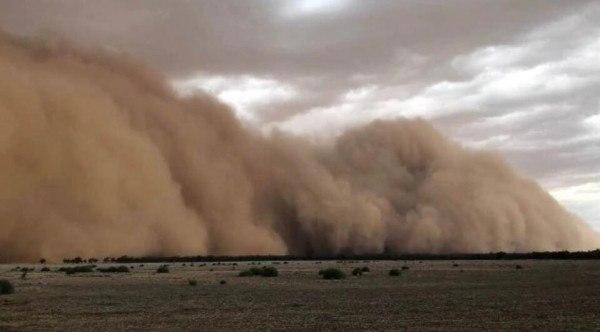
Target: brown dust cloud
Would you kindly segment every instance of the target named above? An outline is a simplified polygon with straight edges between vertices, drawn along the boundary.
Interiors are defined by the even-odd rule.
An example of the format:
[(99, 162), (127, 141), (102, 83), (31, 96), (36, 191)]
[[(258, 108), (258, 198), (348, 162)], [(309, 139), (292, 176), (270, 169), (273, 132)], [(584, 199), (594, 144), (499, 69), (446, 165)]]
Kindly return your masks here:
[(281, 133), (264, 135), (243, 126), (226, 106), (208, 96), (178, 97), (163, 77), (127, 57), (79, 50), (60, 42), (26, 41), (2, 35), (0, 39), (0, 261), (36, 260), (42, 257), (52, 260), (77, 256), (86, 257), (160, 255), (225, 255), (270, 254), (316, 255), (396, 253), (432, 253), (590, 249), (600, 247), (599, 237), (590, 227), (564, 209), (533, 180), (520, 176), (497, 154), (466, 149), (441, 135), (425, 120), (378, 121), (347, 131), (330, 144), (320, 145)]

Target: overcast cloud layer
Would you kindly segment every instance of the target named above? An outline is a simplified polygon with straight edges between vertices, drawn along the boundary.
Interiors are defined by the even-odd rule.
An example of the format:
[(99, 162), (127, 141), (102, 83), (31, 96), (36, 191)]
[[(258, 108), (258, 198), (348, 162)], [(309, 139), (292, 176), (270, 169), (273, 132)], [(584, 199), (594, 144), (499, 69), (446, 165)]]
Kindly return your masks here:
[(421, 117), (432, 119), (439, 129), (471, 147), (500, 150), (516, 168), (540, 181), (556, 198), (595, 227), (600, 228), (600, 53), (600, 4), (586, 1), (360, 1), (344, 0), (278, 1), (48, 1), (0, 0), (0, 28), (21, 35), (59, 35), (85, 45), (129, 53), (164, 71), (182, 94), (208, 90), (234, 106), (242, 119), (266, 130), (278, 128), (323, 139), (339, 133), (343, 129), (378, 118)]

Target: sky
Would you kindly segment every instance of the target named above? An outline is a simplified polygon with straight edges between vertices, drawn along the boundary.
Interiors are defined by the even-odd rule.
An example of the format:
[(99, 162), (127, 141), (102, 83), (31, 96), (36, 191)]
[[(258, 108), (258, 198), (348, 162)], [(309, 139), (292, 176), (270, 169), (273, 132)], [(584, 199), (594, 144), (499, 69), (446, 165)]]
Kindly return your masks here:
[(209, 92), (232, 106), (243, 121), (266, 132), (277, 129), (308, 136), (315, 140), (326, 140), (348, 128), (381, 119), (422, 117), (431, 120), (438, 129), (470, 148), (499, 151), (522, 174), (536, 178), (560, 203), (600, 230), (600, 97), (600, 1), (531, 1), (333, 0), (295, 0), (245, 1), (223, 0), (185, 1), (134, 0), (130, 1), (102, 0), (62, 1), (0, 0), (0, 29), (22, 36), (62, 37), (87, 47), (100, 47), (108, 51), (129, 54), (164, 72), (181, 95)]

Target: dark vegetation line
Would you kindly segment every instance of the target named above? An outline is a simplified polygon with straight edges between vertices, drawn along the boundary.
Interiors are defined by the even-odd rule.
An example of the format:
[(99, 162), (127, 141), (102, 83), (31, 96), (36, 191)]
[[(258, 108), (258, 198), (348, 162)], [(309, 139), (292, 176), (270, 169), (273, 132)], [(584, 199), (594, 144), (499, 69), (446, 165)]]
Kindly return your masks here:
[[(325, 261), (330, 260), (521, 260), (525, 259), (540, 260), (548, 259), (559, 260), (581, 260), (600, 259), (600, 248), (592, 251), (578, 251), (574, 252), (564, 251), (555, 251), (520, 253), (508, 253), (504, 252), (488, 253), (466, 253), (444, 254), (407, 254), (393, 255), (389, 254), (367, 255), (312, 255), (306, 256), (284, 255), (257, 255), (235, 256), (156, 256), (134, 257), (129, 256), (113, 257), (106, 257), (102, 261), (106, 263), (139, 263), (162, 262), (212, 262), (235, 261), (284, 261), (307, 260), (321, 260)], [(79, 257), (74, 258), (63, 259), (63, 263), (71, 263), (98, 262), (98, 259), (92, 258), (86, 260)]]

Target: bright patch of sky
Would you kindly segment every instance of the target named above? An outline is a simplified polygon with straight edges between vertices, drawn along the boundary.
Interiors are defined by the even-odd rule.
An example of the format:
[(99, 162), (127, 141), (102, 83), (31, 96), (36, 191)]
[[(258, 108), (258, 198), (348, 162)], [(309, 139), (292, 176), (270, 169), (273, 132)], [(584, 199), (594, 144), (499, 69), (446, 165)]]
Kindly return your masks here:
[(255, 77), (250, 75), (227, 76), (198, 74), (190, 78), (178, 80), (173, 82), (174, 89), (183, 95), (191, 95), (198, 92), (203, 92), (216, 96), (222, 101), (232, 106), (238, 116), (245, 120), (253, 122), (256, 120), (253, 111), (255, 109), (262, 106), (275, 104), (292, 99), (297, 93), (293, 86), (268, 78)]
[(281, 8), (281, 13), (283, 17), (291, 19), (308, 16), (332, 14), (345, 8), (350, 4), (351, 0), (287, 0)]

